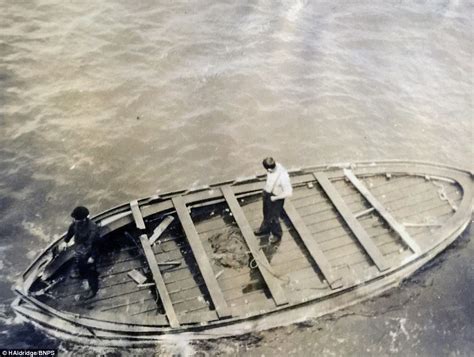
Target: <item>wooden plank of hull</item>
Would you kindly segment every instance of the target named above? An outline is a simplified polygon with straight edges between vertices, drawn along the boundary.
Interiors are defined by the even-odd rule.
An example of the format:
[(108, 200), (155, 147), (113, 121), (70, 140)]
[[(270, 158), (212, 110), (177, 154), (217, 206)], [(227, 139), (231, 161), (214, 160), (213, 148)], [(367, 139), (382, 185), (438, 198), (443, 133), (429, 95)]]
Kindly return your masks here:
[(342, 281), (339, 277), (335, 275), (327, 259), (317, 243), (314, 239), (298, 213), (290, 200), (286, 199), (284, 207), (285, 211), (299, 235), (308, 250), (332, 289), (336, 289), (342, 287)]
[(55, 330), (62, 330), (66, 332), (74, 331), (74, 335), (86, 336), (90, 338), (94, 338), (95, 336), (92, 330), (76, 325), (52, 315), (46, 314), (45, 312), (38, 309), (34, 306), (26, 303), (22, 301), (22, 305), (15, 306), (15, 310), (24, 316), (33, 321), (41, 323), (49, 327), (54, 327)]
[(385, 220), (390, 226), (416, 254), (420, 254), (421, 250), (419, 246), (410, 236), (403, 226), (397, 222), (394, 218), (376, 198), (372, 194), (359, 179), (355, 176), (351, 170), (344, 169), (344, 174), (358, 190), (367, 200), (378, 212)]
[(271, 267), (266, 257), (259, 249), (258, 243), (252, 230), (237, 200), (231, 187), (229, 186), (223, 186), (221, 190), (233, 215), (234, 218), (238, 225), (251, 253), (252, 254), (263, 277), (271, 293), (274, 300), (277, 305), (283, 305), (289, 303), (280, 284), (272, 273)]
[(167, 326), (168, 322), (164, 319), (160, 319), (161, 315), (157, 315), (156, 318), (155, 325), (151, 326), (135, 325), (123, 322), (116, 322), (100, 320), (89, 317), (83, 317), (66, 312), (59, 311), (40, 301), (30, 296), (26, 295), (19, 290), (15, 289), (16, 292), (25, 300), (31, 304), (53, 315), (72, 323), (83, 326), (87, 328), (103, 330), (110, 330), (120, 332), (149, 333), (147, 332), (159, 332), (163, 329), (159, 325)]
[(224, 296), (218, 283), (213, 270), (201, 241), (190, 216), (184, 200), (182, 196), (172, 197), (172, 201), (192, 251), (202, 276), (205, 282), (217, 312), (220, 317), (227, 317), (231, 316), (231, 312), (227, 305)]
[(364, 229), (347, 206), (335, 188), (324, 173), (321, 172), (313, 174), (322, 188), (328, 196), (344, 220), (357, 238), (364, 249), (379, 269), (381, 271), (387, 270), (389, 267), (381, 252), (370, 238)]
[(145, 255), (147, 261), (151, 271), (157, 292), (162, 302), (171, 327), (175, 328), (180, 326), (179, 322), (165, 284), (162, 275), (148, 239), (147, 235), (143, 234), (144, 235), (140, 235), (140, 241), (142, 245)]

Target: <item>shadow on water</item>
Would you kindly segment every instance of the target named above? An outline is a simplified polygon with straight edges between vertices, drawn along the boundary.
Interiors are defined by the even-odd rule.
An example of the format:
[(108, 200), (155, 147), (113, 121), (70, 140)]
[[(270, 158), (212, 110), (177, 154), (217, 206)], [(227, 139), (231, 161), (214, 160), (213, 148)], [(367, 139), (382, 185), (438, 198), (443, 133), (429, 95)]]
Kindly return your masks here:
[(402, 282), (401, 287), (407, 287), (409, 288), (415, 285), (422, 284), (426, 281), (428, 275), (439, 269), (443, 268), (443, 264), (446, 260), (459, 258), (463, 251), (467, 248), (471, 241), (472, 231), (472, 224), (471, 222), (464, 232), (450, 245), (435, 258), (424, 265), (413, 275), (409, 277)]
[(5, 315), (1, 317), (0, 326), (2, 333), (0, 336), (0, 346), (3, 348), (16, 348), (20, 349), (35, 348), (56, 349), (60, 347), (61, 341), (58, 340), (47, 335), (40, 330), (36, 328), (29, 322), (22, 322), (14, 316), (13, 312), (9, 309)]

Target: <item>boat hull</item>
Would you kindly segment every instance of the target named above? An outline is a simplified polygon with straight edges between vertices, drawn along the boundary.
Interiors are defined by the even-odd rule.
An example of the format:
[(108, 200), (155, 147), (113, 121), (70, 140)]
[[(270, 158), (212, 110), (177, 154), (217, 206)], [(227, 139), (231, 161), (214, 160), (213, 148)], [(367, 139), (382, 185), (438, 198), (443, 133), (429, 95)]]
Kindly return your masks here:
[[(52, 278), (69, 260), (67, 256), (53, 257), (54, 249), (62, 238), (55, 242), (30, 266), (17, 290), (19, 297), (13, 305), (16, 312), (59, 338), (109, 346), (141, 346), (175, 338), (203, 339), (237, 335), (289, 324), (323, 316), (372, 297), (394, 287), (440, 253), (458, 237), (470, 222), (472, 210), (472, 174), (466, 171), (422, 163), (380, 162), (312, 168), (291, 173), (301, 198), (299, 207), (296, 198), (292, 200), (296, 209), (292, 212), (285, 203), (289, 238), (296, 240), (312, 265), (286, 275), (278, 274), (276, 262), (284, 261), (284, 249), (273, 257), (263, 256), (255, 261), (260, 274), (257, 284), (263, 285), (262, 291), (257, 290), (246, 295), (234, 287), (227, 290), (223, 281), (219, 280), (217, 289), (221, 288), (224, 304), (245, 299), (245, 304), (229, 307), (229, 316), (222, 317), (217, 310), (218, 296), (207, 283), (213, 279), (208, 275), (203, 285), (211, 292), (204, 296), (212, 301), (208, 310), (201, 306), (197, 314), (179, 314), (179, 301), (174, 298), (171, 287), (174, 282), (167, 281), (165, 271), (164, 279), (171, 295), (171, 308), (176, 310), (179, 326), (171, 327), (169, 309), (159, 314), (154, 310), (146, 321), (130, 323), (127, 318), (115, 321), (108, 316), (97, 318), (61, 310), (54, 301), (32, 295), (39, 276), (43, 279)], [(222, 202), (222, 194), (212, 195), (224, 186), (231, 186), (242, 207), (244, 198), (258, 194), (263, 178), (258, 176), (247, 181), (229, 182), (194, 191), (178, 191), (158, 198), (148, 198), (137, 202), (146, 221), (162, 212), (174, 212), (168, 201), (176, 203), (176, 197), (189, 197), (188, 206), (195, 210), (218, 204), (228, 204), (240, 229), (245, 233), (245, 226), (239, 219), (239, 208), (232, 205), (228, 198)], [(396, 208), (403, 199), (385, 200), (387, 208), (378, 206), (389, 190), (377, 197), (363, 191), (370, 188), (371, 181), (382, 183), (373, 189), (388, 186), (383, 180), (392, 181), (396, 176), (398, 181), (405, 177), (422, 192), (433, 185), (440, 199), (438, 204), (435, 197), (429, 201), (437, 204), (436, 209), (428, 207), (430, 220), (435, 212), (442, 212), (443, 223), (424, 221), (412, 229), (413, 223), (395, 222), (398, 210), (406, 215), (407, 208)], [(340, 243), (345, 236), (324, 241), (325, 234), (310, 232), (305, 223), (311, 215), (303, 215), (307, 206), (322, 205), (308, 194), (313, 188), (313, 181), (332, 209), (319, 214), (327, 216), (333, 210), (338, 216), (333, 219), (325, 218), (328, 223), (340, 221), (347, 234), (355, 243), (346, 244)], [(105, 222), (103, 236), (135, 224), (133, 212), (128, 212), (129, 206), (123, 205), (94, 217), (97, 222)], [(384, 221), (376, 229), (386, 231), (370, 237), (372, 227), (369, 219), (347, 211), (348, 207), (368, 207), (373, 222)], [(315, 273), (307, 283), (317, 281), (316, 290), (302, 288), (305, 284), (298, 285), (298, 278)], [(279, 304), (276, 296), (279, 292), (273, 284), (280, 284), (287, 302)], [(272, 272), (266, 278), (262, 260), (266, 259)], [(342, 267), (334, 269), (338, 261), (349, 260), (347, 271)], [(420, 200), (415, 202), (414, 214), (428, 203)], [(197, 236), (206, 241), (195, 216)], [(326, 234), (335, 236), (340, 227), (328, 229)], [(336, 253), (344, 249), (351, 254), (339, 258)], [(401, 250), (388, 253), (383, 249), (392, 246)], [(206, 265), (196, 259), (201, 275)], [(228, 281), (237, 280), (238, 275), (229, 273)], [(344, 193), (333, 192), (335, 187), (342, 192), (350, 186), (351, 191)], [(360, 254), (365, 257), (363, 262), (354, 261)], [(239, 298), (232, 298), (229, 292), (239, 293)], [(254, 213), (254, 209), (245, 211), (247, 217)], [(325, 221), (321, 220), (316, 226), (323, 227)], [(158, 324), (153, 322), (158, 316), (162, 318)], [(336, 249), (329, 248), (337, 243), (341, 245)], [(251, 301), (252, 296), (258, 296), (259, 300)], [(395, 235), (399, 241), (389, 241)], [(319, 240), (316, 246), (311, 239)], [(185, 234), (187, 241), (193, 239)], [(377, 239), (388, 240), (377, 243)], [(162, 297), (160, 289), (156, 295)]]

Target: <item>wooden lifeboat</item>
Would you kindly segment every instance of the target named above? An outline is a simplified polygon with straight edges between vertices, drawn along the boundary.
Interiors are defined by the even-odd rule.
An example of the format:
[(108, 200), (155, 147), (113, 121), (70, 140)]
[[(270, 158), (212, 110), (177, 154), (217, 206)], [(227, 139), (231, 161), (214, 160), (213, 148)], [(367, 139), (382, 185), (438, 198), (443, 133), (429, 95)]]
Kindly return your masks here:
[[(267, 237), (256, 237), (253, 232), (260, 224), (262, 217), (261, 193), (265, 177), (259, 176), (141, 199), (109, 210), (92, 218), (101, 228), (101, 247), (98, 262), (99, 290), (96, 296), (86, 301), (77, 299), (84, 287), (84, 281), (72, 279), (68, 276), (75, 245), (58, 252), (64, 236), (53, 242), (28, 268), (15, 289), (18, 296), (13, 305), (15, 312), (58, 338), (89, 344), (115, 346), (136, 346), (153, 343), (165, 337), (185, 335), (190, 338), (210, 338), (241, 334), (291, 323), (324, 315), (371, 297), (395, 286), (443, 250), (461, 234), (471, 221), (473, 177), (471, 172), (434, 164), (390, 161), (315, 167), (289, 172), (295, 193), (285, 203), (282, 224), (284, 233), (281, 242), (271, 243)], [(220, 234), (221, 239), (240, 240), (246, 260), (233, 256), (240, 264), (223, 264), (222, 254), (213, 243)]]

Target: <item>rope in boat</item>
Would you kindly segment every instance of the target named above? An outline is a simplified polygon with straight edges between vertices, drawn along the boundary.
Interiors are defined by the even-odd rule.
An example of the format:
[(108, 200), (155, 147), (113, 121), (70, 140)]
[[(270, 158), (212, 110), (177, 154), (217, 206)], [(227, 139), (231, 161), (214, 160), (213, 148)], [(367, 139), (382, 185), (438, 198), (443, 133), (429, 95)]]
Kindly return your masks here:
[(440, 199), (440, 200), (448, 202), (448, 203), (451, 207), (453, 211), (457, 211), (458, 208), (451, 198), (449, 198), (446, 192), (444, 185), (443, 185), (432, 180), (431, 179), (432, 184), (437, 187), (439, 188), (437, 192), (438, 192), (438, 196)]
[[(263, 262), (258, 258), (249, 251), (247, 251), (247, 254), (252, 255), (252, 258), (249, 262), (249, 266), (252, 270), (258, 267), (262, 267), (266, 269), (268, 273), (269, 273), (277, 279), (282, 281), (286, 283), (284, 284), (289, 284), (290, 282), (290, 278), (288, 277), (282, 277), (284, 276), (278, 274), (272, 269), (270, 265)], [(259, 252), (263, 252), (262, 248), (259, 248)]]
[[(269, 273), (273, 276), (279, 280), (283, 281), (287, 284), (291, 283), (290, 282), (290, 278), (288, 277), (284, 278), (283, 276), (278, 274), (271, 268), (269, 264), (266, 264), (260, 260), (254, 255), (252, 255), (252, 258), (249, 263), (249, 268), (254, 269), (258, 267), (262, 267), (266, 269), (268, 273)], [(261, 247), (258, 251), (263, 253), (263, 251)], [(250, 251), (246, 252), (251, 255)]]
[[(276, 274), (270, 266), (267, 267), (265, 264), (260, 264), (260, 266), (264, 267), (270, 274), (279, 280), (284, 281), (286, 286), (287, 285), (292, 285), (290, 284), (294, 281), (292, 279), (288, 277), (284, 278), (280, 275)], [(326, 290), (328, 286), (323, 286), (325, 287), (309, 287), (303, 288), (293, 287), (294, 292), (295, 291), (312, 290)], [(259, 259), (255, 259), (253, 256), (249, 263), (249, 268), (254, 269), (258, 267), (257, 263)], [(335, 280), (342, 280), (342, 277), (339, 278)], [(251, 254), (250, 250), (246, 253)], [(262, 248), (260, 248), (260, 251), (262, 251)]]

